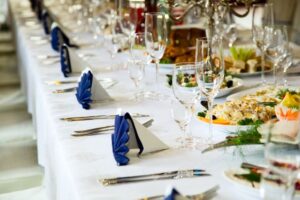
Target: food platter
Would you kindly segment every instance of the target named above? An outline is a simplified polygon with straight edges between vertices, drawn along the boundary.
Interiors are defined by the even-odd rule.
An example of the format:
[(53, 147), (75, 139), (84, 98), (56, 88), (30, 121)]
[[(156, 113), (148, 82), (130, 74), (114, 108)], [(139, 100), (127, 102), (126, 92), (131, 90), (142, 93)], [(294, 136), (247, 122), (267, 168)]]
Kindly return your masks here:
[[(250, 196), (255, 198), (256, 199), (260, 199), (259, 191), (260, 185), (260, 183), (256, 182), (251, 182), (247, 180), (236, 177), (235, 175), (248, 173), (249, 171), (250, 170), (239, 168), (235, 169), (233, 169), (225, 170), (223, 176), (224, 174), (225, 179), (229, 182), (239, 191)], [(298, 190), (297, 189), (295, 196), (298, 200), (300, 197), (300, 191)]]

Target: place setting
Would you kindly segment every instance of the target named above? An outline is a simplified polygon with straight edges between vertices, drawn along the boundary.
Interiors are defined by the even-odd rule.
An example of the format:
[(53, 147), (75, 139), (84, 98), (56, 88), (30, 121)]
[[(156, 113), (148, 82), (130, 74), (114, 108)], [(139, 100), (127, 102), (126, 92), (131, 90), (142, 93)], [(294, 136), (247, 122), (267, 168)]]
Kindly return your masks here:
[(8, 4), (11, 27), (20, 78), (20, 94), (24, 99), (24, 104), (32, 122), (37, 165), (42, 168), (48, 199), (66, 200), (71, 199), (124, 199), (165, 200), (244, 199), (291, 200), (300, 198), (300, 112), (299, 45), (299, 2), (294, 0), (286, 2), (257, 0), (222, 1), (206, 0), (155, 0), (151, 1), (145, 0), (32, 0), (20, 3), (16, 0), (6, 0)]

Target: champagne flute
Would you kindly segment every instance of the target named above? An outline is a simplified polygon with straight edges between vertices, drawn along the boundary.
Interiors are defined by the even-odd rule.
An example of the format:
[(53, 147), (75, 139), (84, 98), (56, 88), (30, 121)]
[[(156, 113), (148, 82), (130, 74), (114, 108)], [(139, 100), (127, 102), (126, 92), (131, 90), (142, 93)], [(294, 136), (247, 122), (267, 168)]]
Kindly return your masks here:
[(181, 143), (182, 148), (196, 148), (195, 138), (191, 134), (189, 127), (195, 105), (200, 96), (200, 91), (196, 81), (196, 63), (179, 63), (173, 68), (172, 85), (172, 90), (174, 95), (177, 100), (181, 105), (176, 104), (176, 102), (172, 102), (172, 106), (171, 113), (173, 118), (178, 124), (184, 135), (176, 139)]
[(213, 131), (212, 122), (213, 124), (212, 115), (212, 110), (214, 97), (216, 96), (220, 88), (224, 78), (224, 63), (222, 41), (220, 38), (216, 38), (213, 40), (205, 38), (196, 40), (196, 63), (200, 63), (197, 67), (196, 73), (197, 77), (197, 82), (201, 92), (206, 97), (208, 105), (209, 123), (209, 131), (208, 144), (211, 144), (213, 136)]
[(295, 192), (295, 185), (300, 168), (300, 158), (299, 127), (300, 123), (299, 119), (294, 121), (288, 121), (284, 120), (276, 122), (269, 122), (266, 124), (268, 132), (266, 136), (265, 154), (265, 158), (268, 164), (267, 170), (264, 171), (262, 175), (260, 191), (261, 197), (266, 200), (272, 199), (273, 200), (292, 200), (294, 196)]
[(288, 48), (287, 27), (285, 26), (266, 26), (265, 29), (265, 40), (266, 46), (265, 53), (269, 59), (270, 58), (273, 62), (274, 63), (273, 70), (273, 82), (276, 87), (277, 83), (277, 72), (279, 63), (285, 56), (287, 52)]
[(156, 12), (154, 13), (146, 13), (145, 20), (145, 32), (146, 44), (147, 50), (152, 59), (154, 60), (156, 68), (156, 80), (157, 88), (159, 88), (159, 64), (160, 60), (163, 56), (165, 49), (167, 45), (167, 25), (165, 15), (164, 13)]
[(273, 26), (274, 24), (274, 16), (273, 5), (272, 3), (269, 3), (265, 4), (256, 4), (253, 6), (252, 27), (252, 38), (254, 43), (255, 43), (261, 54), (261, 81), (264, 86), (267, 82), (265, 76), (265, 50), (266, 46), (264, 38), (264, 34), (265, 32), (264, 30), (265, 26)]

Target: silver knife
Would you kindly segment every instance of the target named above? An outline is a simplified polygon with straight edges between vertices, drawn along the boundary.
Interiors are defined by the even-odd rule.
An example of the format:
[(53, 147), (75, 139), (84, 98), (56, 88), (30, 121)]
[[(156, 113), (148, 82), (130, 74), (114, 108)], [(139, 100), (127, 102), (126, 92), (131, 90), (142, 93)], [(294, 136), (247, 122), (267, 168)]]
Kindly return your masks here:
[[(186, 198), (190, 200), (207, 200), (213, 198), (216, 194), (217, 190), (220, 188), (217, 184), (217, 186), (215, 186), (199, 194), (191, 195), (187, 195)], [(139, 200), (162, 200), (164, 199), (164, 195), (155, 195), (157, 196), (145, 197)]]
[[(86, 116), (76, 117), (72, 117), (60, 118), (60, 120), (69, 121), (69, 122), (78, 121), (92, 120), (99, 119), (114, 119), (116, 115), (95, 115), (93, 116)], [(135, 118), (141, 117), (139, 118), (146, 117), (150, 117), (150, 115), (135, 113), (137, 114), (132, 114), (131, 116)]]
[(190, 178), (204, 176), (210, 176), (210, 174), (204, 172), (204, 170), (178, 170), (180, 171), (167, 172), (163, 173), (153, 174), (139, 176), (125, 177), (113, 178), (103, 179), (99, 181), (105, 186), (113, 185), (117, 184), (128, 183), (132, 183), (146, 181), (151, 181), (169, 179), (175, 179)]
[(72, 92), (76, 90), (76, 87), (72, 87), (74, 88), (59, 89), (52, 92), (55, 94), (59, 94), (63, 93)]

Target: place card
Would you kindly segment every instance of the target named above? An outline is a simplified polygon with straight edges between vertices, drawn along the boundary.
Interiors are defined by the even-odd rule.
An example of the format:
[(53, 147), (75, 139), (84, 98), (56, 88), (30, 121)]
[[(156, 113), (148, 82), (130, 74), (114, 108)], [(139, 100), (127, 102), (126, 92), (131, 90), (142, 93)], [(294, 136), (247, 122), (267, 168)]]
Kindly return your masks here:
[(84, 109), (89, 109), (92, 102), (101, 101), (99, 102), (106, 101), (111, 101), (113, 100), (98, 81), (97, 81), (93, 75), (93, 74), (89, 68), (86, 68), (82, 73), (79, 79), (78, 86), (76, 89), (76, 95), (77, 101), (81, 104)]
[(129, 113), (123, 115), (119, 113), (115, 118), (115, 127), (114, 132), (112, 135), (112, 147), (113, 155), (116, 161), (119, 166), (126, 165), (130, 162), (129, 161), (128, 154), (130, 150), (138, 150), (137, 156), (148, 153), (155, 152), (168, 149), (169, 147), (153, 134), (145, 127), (137, 121), (131, 117)]
[(78, 56), (74, 49), (70, 48), (65, 44), (63, 44), (60, 51), (60, 56), (61, 70), (64, 76), (64, 77), (68, 77), (69, 74), (73, 72), (81, 72), (87, 67), (89, 67), (87, 63), (83, 61), (83, 59)]

